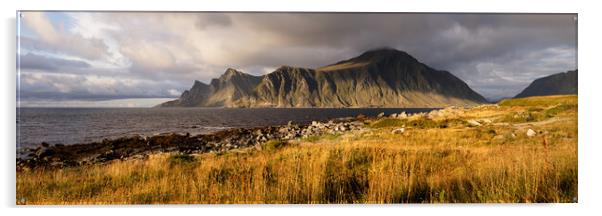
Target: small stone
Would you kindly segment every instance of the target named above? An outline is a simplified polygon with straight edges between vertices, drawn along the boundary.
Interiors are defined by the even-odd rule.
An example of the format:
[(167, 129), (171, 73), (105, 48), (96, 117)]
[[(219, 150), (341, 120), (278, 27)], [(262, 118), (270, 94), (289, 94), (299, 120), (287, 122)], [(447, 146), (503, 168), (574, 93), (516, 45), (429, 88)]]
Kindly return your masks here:
[(378, 114), (377, 117), (380, 118), (384, 116), (385, 115), (384, 112), (382, 112)]
[(492, 122), (492, 120), (488, 119), (483, 119), (482, 118), (481, 123), (487, 124), (491, 124)]
[(468, 120), (467, 122), (470, 126), (474, 127), (481, 126), (481, 123), (478, 122), (474, 120)]
[(526, 134), (528, 137), (532, 137), (536, 135), (537, 134), (534, 130), (530, 129), (528, 129)]
[(405, 128), (398, 128), (391, 131), (393, 132), (391, 133), (396, 134), (403, 134), (405, 132)]
[(406, 118), (409, 116), (404, 112), (402, 112), (398, 114), (397, 117), (398, 118)]
[(397, 113), (394, 113), (389, 116), (392, 118), (397, 118), (398, 113), (397, 115)]

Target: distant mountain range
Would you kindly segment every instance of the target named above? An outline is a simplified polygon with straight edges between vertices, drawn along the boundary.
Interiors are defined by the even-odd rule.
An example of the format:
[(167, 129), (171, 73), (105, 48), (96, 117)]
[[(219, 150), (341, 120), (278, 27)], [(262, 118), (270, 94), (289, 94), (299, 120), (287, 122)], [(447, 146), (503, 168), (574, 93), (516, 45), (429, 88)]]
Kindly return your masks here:
[(231, 68), (227, 69), (223, 75), (207, 84), (196, 80), (191, 89), (183, 92), (179, 99), (160, 104), (161, 107), (337, 107), (419, 107), (472, 106), (487, 102), (481, 95), (474, 91), (464, 82), (449, 72), (434, 69), (420, 62), (405, 52), (393, 49), (385, 48), (368, 51), (356, 57), (316, 69), (283, 66), (268, 74), (261, 76), (253, 76)]
[(519, 98), (534, 96), (556, 95), (569, 94), (577, 94), (578, 90), (578, 70), (575, 70), (566, 72), (555, 74), (534, 80), (531, 84), (520, 93), (514, 97)]

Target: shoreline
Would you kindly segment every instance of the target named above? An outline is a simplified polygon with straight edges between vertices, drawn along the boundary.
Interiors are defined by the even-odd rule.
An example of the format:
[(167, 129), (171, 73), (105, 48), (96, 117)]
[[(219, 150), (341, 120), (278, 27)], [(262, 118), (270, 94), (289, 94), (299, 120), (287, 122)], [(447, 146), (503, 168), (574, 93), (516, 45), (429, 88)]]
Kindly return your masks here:
[(309, 124), (313, 121), (319, 121), (326, 122), (332, 119), (361, 115), (376, 116), (382, 111), (387, 115), (404, 111), (408, 113), (429, 112), (434, 109), (379, 109), (366, 108), (362, 109), (294, 109), (230, 109), (226, 108), (212, 109), (198, 108), (166, 109), (140, 108), (124, 109), (117, 108), (111, 109), (65, 108), (24, 108), (21, 115), (17, 116), (17, 154), (23, 148), (34, 148), (42, 143), (71, 145), (76, 144), (99, 142), (105, 139), (116, 139), (131, 136), (152, 136), (173, 133), (184, 134), (189, 133), (193, 136), (201, 134), (208, 134), (223, 130), (238, 128), (250, 128), (286, 125), (289, 120), (297, 124)]
[(384, 112), (375, 117), (368, 117), (361, 114), (355, 117), (334, 118), (325, 122), (313, 121), (309, 123), (296, 124), (290, 121), (285, 125), (281, 125), (247, 128), (232, 128), (204, 134), (191, 135), (190, 133), (166, 133), (148, 136), (137, 135), (133, 136), (126, 136), (113, 139), (105, 139), (99, 142), (68, 144), (50, 144), (43, 142), (34, 147), (24, 147), (19, 150), (17, 159), (17, 170), (40, 168), (59, 168), (99, 164), (115, 160), (146, 159), (150, 154), (163, 153), (174, 153), (197, 154), (228, 151), (237, 149), (250, 148), (261, 149), (264, 144), (271, 140), (286, 141), (295, 139), (328, 134), (336, 135), (351, 131), (363, 130), (369, 121), (377, 120), (384, 117), (406, 117), (426, 114), (422, 112), (407, 114), (403, 112), (385, 116)]

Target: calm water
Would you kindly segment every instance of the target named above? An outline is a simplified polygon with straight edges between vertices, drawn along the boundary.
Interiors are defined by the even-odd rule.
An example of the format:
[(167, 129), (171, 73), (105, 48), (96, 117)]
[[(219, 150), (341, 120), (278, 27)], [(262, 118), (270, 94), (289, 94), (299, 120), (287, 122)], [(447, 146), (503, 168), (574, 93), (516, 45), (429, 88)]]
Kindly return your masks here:
[(403, 111), (410, 113), (427, 111), (432, 109), (406, 109), (384, 108), (348, 109), (314, 108), (297, 108), (291, 109), (279, 108), (232, 109), (222, 108), (17, 108), (17, 147), (28, 147), (45, 142), (52, 144), (60, 143), (65, 144), (83, 143), (96, 141), (100, 141), (105, 138), (114, 138), (133, 135), (153, 135), (161, 133), (185, 133), (196, 134), (207, 133), (230, 128), (243, 127), (252, 127), (276, 125), (282, 125), (290, 121), (297, 123), (308, 123), (313, 120), (322, 121), (335, 118), (356, 116), (362, 114), (369, 116), (375, 116), (382, 111), (387, 115)]

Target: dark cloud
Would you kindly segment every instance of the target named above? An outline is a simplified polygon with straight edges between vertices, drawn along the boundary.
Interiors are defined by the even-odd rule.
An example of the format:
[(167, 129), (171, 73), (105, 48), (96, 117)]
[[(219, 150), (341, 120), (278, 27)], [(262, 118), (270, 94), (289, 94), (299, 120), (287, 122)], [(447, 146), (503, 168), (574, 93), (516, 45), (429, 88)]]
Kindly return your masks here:
[(21, 69), (27, 69), (47, 71), (56, 71), (60, 69), (83, 68), (89, 68), (91, 65), (83, 61), (75, 60), (70, 60), (52, 57), (38, 55), (31, 53), (20, 56), (20, 63), (19, 65)]
[[(38, 37), (21, 37), (22, 48), (37, 53), (50, 53), (54, 55), (29, 56), (24, 68), (46, 72), (65, 73), (75, 76), (74, 71), (87, 66), (71, 59), (88, 59), (90, 64), (83, 79), (88, 82), (57, 80), (58, 84), (46, 83), (48, 94), (67, 95), (77, 92), (81, 97), (98, 95), (118, 97), (151, 95), (160, 97), (171, 96), (190, 87), (192, 80), (208, 81), (220, 75), (227, 68), (232, 67), (257, 75), (268, 73), (281, 65), (289, 65), (315, 68), (356, 56), (367, 50), (380, 47), (391, 47), (406, 51), (422, 62), (437, 69), (449, 71), (467, 82), (473, 89), (489, 98), (509, 97), (519, 92), (536, 78), (576, 68), (576, 15), (570, 14), (451, 14), (397, 13), (122, 13), (83, 12), (68, 14), (78, 28), (69, 30), (56, 29), (39, 13), (27, 24)], [(115, 91), (109, 93), (95, 91), (77, 85), (104, 86)], [(25, 89), (45, 89), (43, 82), (37, 81), (35, 85), (26, 85)], [(103, 77), (102, 82), (92, 82), (91, 74)], [(74, 58), (56, 59), (62, 55), (69, 55)], [(74, 69), (62, 71), (62, 67)]]

